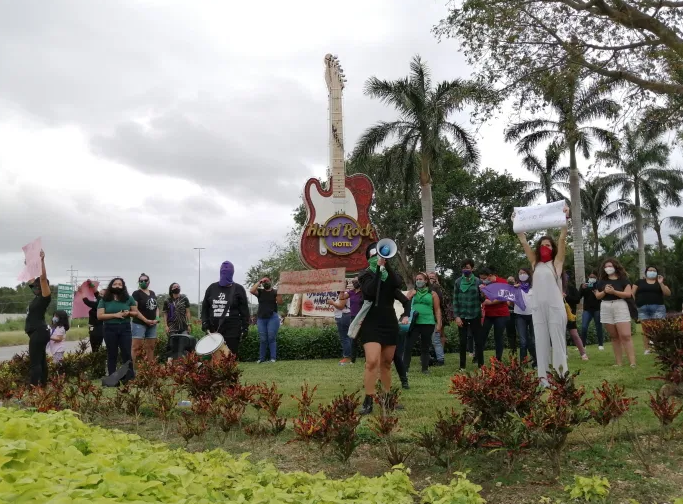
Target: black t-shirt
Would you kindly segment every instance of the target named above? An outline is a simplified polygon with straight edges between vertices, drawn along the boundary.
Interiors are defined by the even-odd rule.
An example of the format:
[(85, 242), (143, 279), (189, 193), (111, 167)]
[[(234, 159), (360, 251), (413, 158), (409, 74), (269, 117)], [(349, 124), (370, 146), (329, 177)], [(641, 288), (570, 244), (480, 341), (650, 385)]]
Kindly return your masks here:
[(664, 296), (660, 284), (656, 281), (652, 284), (648, 283), (646, 279), (639, 279), (636, 283), (637, 289), (635, 299), (636, 305), (639, 307), (647, 305), (664, 305)]
[[(158, 307), (156, 295), (152, 290), (148, 296), (143, 290), (136, 290), (132, 295), (133, 299), (137, 302), (138, 311), (148, 320), (156, 320), (157, 314), (157, 307)], [(143, 321), (137, 318), (133, 318), (133, 323), (145, 325)]]
[(220, 328), (220, 334), (226, 337), (239, 337), (247, 332), (249, 327), (249, 320), (250, 316), (247, 295), (244, 287), (238, 284), (234, 284), (234, 291), (231, 295), (232, 286), (221, 287), (218, 282), (210, 285), (207, 289), (203, 300), (201, 316), (203, 326), (212, 332), (216, 332), (221, 318), (224, 312), (230, 296), (232, 296), (229, 312)]
[[(607, 285), (612, 285), (615, 291), (623, 292), (630, 284), (629, 280), (620, 278), (620, 279), (613, 280), (609, 279), (605, 280), (599, 280), (597, 283), (596, 289), (601, 292), (604, 291)], [(606, 294), (603, 298), (604, 301), (615, 301), (621, 299), (625, 299), (616, 296), (612, 294)]]
[(30, 303), (27, 310), (27, 314), (25, 322), (25, 331), (28, 335), (38, 329), (47, 327), (47, 324), (45, 320), (45, 315), (51, 301), (51, 295), (46, 297), (41, 296), (35, 296)]
[(274, 313), (277, 313), (277, 291), (274, 289), (269, 290), (262, 289), (258, 289), (255, 294), (258, 299), (258, 305), (257, 318), (262, 319), (270, 319)]
[(583, 299), (583, 307), (584, 311), (595, 312), (600, 310), (600, 305), (601, 301), (596, 298), (593, 291), (597, 283), (592, 286), (588, 285), (585, 287), (580, 289), (580, 295)]

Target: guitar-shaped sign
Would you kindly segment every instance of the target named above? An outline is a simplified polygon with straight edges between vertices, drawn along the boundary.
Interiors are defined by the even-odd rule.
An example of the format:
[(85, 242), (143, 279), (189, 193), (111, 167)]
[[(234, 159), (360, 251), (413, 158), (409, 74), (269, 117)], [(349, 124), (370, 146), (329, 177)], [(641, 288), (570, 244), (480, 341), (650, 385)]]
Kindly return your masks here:
[(375, 232), (369, 218), (369, 209), (372, 201), (374, 189), (371, 181), (367, 176), (360, 174), (346, 176), (345, 169), (343, 136), (342, 95), (345, 79), (338, 58), (328, 53), (325, 57), (325, 77), (329, 94), (329, 134), (331, 177), (324, 189), (317, 178), (309, 179), (305, 185), (303, 197), (307, 211), (307, 220), (300, 243), (300, 253), (302, 260), (307, 267), (314, 269), (345, 267), (350, 274), (367, 268), (365, 245), (375, 239)]

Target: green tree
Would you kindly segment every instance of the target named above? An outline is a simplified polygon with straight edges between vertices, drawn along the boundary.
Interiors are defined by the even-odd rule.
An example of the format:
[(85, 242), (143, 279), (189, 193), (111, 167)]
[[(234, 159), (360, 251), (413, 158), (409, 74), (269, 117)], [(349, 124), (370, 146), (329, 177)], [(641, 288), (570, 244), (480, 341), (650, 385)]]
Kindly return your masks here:
[(560, 71), (548, 74), (538, 81), (538, 85), (555, 118), (550, 120), (544, 116), (538, 118), (515, 123), (506, 130), (505, 137), (507, 141), (517, 141), (518, 152), (527, 153), (543, 142), (549, 142), (560, 152), (569, 151), (569, 182), (573, 231), (575, 280), (578, 286), (585, 281), (585, 270), (580, 189), (581, 176), (577, 162), (577, 151), (588, 159), (595, 140), (609, 148), (617, 142), (610, 131), (590, 124), (600, 119), (613, 119), (618, 115), (619, 105), (609, 97), (610, 87), (604, 83), (596, 82), (586, 85), (582, 83), (576, 68), (572, 67)]
[(442, 82), (433, 87), (429, 67), (416, 55), (410, 63), (410, 73), (408, 77), (394, 81), (386, 81), (373, 76), (365, 83), (365, 94), (392, 106), (399, 112), (399, 119), (391, 122), (381, 122), (367, 129), (358, 141), (353, 156), (357, 162), (363, 162), (391, 137), (396, 137), (395, 164), (393, 168), (401, 174), (406, 190), (419, 178), (421, 193), (422, 226), (427, 270), (436, 270), (434, 242), (432, 175), (441, 162), (446, 143), (442, 140), (447, 137), (458, 147), (465, 162), (476, 163), (479, 158), (474, 139), (467, 130), (455, 122), (449, 121), (449, 117), (468, 103), (476, 103), (491, 97), (488, 88), (458, 79)]
[(626, 200), (621, 199), (613, 201), (610, 198), (610, 191), (608, 186), (600, 178), (596, 178), (585, 183), (585, 187), (581, 189), (581, 208), (583, 221), (590, 232), (589, 234), (592, 247), (593, 259), (593, 263), (597, 263), (599, 256), (599, 248), (600, 228), (604, 225), (609, 225), (613, 224), (623, 217), (627, 204)]
[(265, 258), (261, 259), (256, 265), (252, 266), (247, 270), (246, 277), (248, 285), (253, 285), (261, 279), (267, 277), (271, 279), (274, 284), (278, 282), (281, 271), (298, 271), (306, 269), (302, 264), (299, 253), (299, 241), (301, 234), (300, 228), (294, 228), (289, 233), (284, 244), (272, 243), (270, 254)]
[(662, 139), (661, 133), (642, 126), (633, 127), (626, 125), (623, 129), (619, 149), (596, 152), (596, 159), (610, 167), (617, 168), (619, 172), (605, 176), (605, 183), (611, 188), (617, 188), (623, 198), (634, 202), (632, 210), (638, 248), (638, 260), (640, 275), (644, 274), (646, 264), (644, 235), (645, 221), (642, 209), (644, 202), (650, 202), (658, 207), (661, 204), (675, 204), (680, 201), (680, 192), (683, 188), (683, 173), (678, 169), (668, 167), (670, 148)]
[(568, 198), (556, 188), (558, 187), (566, 191), (569, 189), (569, 183), (570, 168), (566, 166), (560, 166), (561, 152), (553, 145), (549, 145), (546, 149), (545, 154), (545, 158), (543, 162), (536, 156), (532, 153), (526, 153), (522, 161), (523, 166), (529, 171), (537, 177), (539, 181), (530, 183), (530, 190), (532, 199), (536, 199), (541, 195), (545, 197), (547, 203)]

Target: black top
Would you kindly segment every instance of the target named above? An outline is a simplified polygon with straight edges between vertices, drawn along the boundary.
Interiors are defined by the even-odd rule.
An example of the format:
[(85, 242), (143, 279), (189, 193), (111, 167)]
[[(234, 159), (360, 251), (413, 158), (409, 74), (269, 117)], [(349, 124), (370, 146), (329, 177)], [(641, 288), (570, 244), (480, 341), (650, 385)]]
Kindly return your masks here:
[(664, 305), (664, 295), (661, 286), (657, 280), (652, 284), (648, 283), (646, 279), (639, 279), (635, 284), (637, 288), (635, 299), (636, 305), (639, 307), (647, 305)]
[(578, 290), (575, 286), (568, 285), (566, 288), (566, 293), (565, 300), (569, 306), (573, 314), (576, 314), (578, 304), (581, 298)]
[(83, 303), (90, 308), (89, 313), (89, 319), (88, 324), (92, 326), (101, 325), (103, 324), (103, 321), (97, 319), (97, 309), (100, 298), (99, 292), (96, 292), (94, 301), (87, 298), (83, 298)]
[[(607, 285), (612, 285), (615, 291), (623, 292), (630, 283), (627, 279), (620, 278), (615, 280), (608, 279), (603, 281), (604, 280), (599, 280), (596, 286), (596, 290), (603, 292), (606, 286)], [(612, 294), (605, 294), (603, 300), (608, 301), (614, 301), (624, 299), (616, 296)]]
[[(148, 296), (143, 290), (136, 290), (132, 295), (133, 299), (137, 302), (138, 311), (148, 320), (156, 320), (157, 316), (157, 307), (158, 307), (156, 295), (152, 290)], [(146, 325), (143, 321), (136, 317), (132, 319), (132, 322), (141, 325)]]
[[(202, 305), (202, 326), (204, 330), (208, 330), (212, 332), (218, 332), (226, 337), (239, 337), (244, 335), (248, 332), (250, 316), (247, 295), (243, 286), (235, 283), (230, 286), (222, 287), (217, 282), (212, 284), (207, 288)], [(234, 291), (232, 294), (232, 302), (224, 321), (220, 328), (218, 326), (225, 309), (232, 290), (234, 285)]]
[(592, 287), (587, 284), (587, 286), (580, 289), (579, 293), (581, 298), (583, 298), (583, 310), (590, 312), (595, 312), (600, 310), (600, 306), (601, 300), (596, 299), (594, 291), (595, 285)]
[(375, 273), (370, 270), (366, 270), (360, 274), (358, 279), (361, 285), (364, 301), (371, 301), (373, 304), (362, 323), (360, 331), (362, 337), (366, 335), (377, 335), (379, 339), (397, 337), (399, 329), (398, 322), (394, 308), (394, 300), (398, 299), (404, 306), (404, 317), (410, 313), (410, 303), (400, 290), (402, 279), (387, 263), (386, 268), (388, 275), (387, 279), (380, 284), (379, 295), (377, 299), (377, 290), (380, 283), (381, 275)]
[(277, 313), (277, 290), (273, 289), (269, 290), (262, 289), (258, 289), (255, 295), (258, 299), (258, 303), (257, 318), (262, 319), (270, 319), (274, 313)]
[(178, 298), (174, 299), (173, 297), (167, 298), (164, 302), (162, 311), (166, 313), (169, 335), (174, 334), (180, 334), (187, 330), (188, 330), (189, 321), (187, 319), (187, 311), (190, 307), (190, 301), (184, 294), (180, 294)]
[(46, 328), (47, 324), (45, 320), (45, 315), (51, 301), (51, 295), (44, 297), (41, 295), (35, 297), (30, 303), (27, 310), (27, 314), (25, 322), (25, 331), (28, 335), (40, 328)]

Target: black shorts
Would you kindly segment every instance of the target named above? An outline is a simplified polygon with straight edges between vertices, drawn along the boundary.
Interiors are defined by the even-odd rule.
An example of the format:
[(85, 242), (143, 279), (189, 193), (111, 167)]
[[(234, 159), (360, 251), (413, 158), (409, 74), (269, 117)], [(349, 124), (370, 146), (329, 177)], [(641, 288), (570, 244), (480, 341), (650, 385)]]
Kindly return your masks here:
[(570, 330), (577, 329), (577, 322), (575, 321), (568, 321), (567, 324), (567, 330)]

